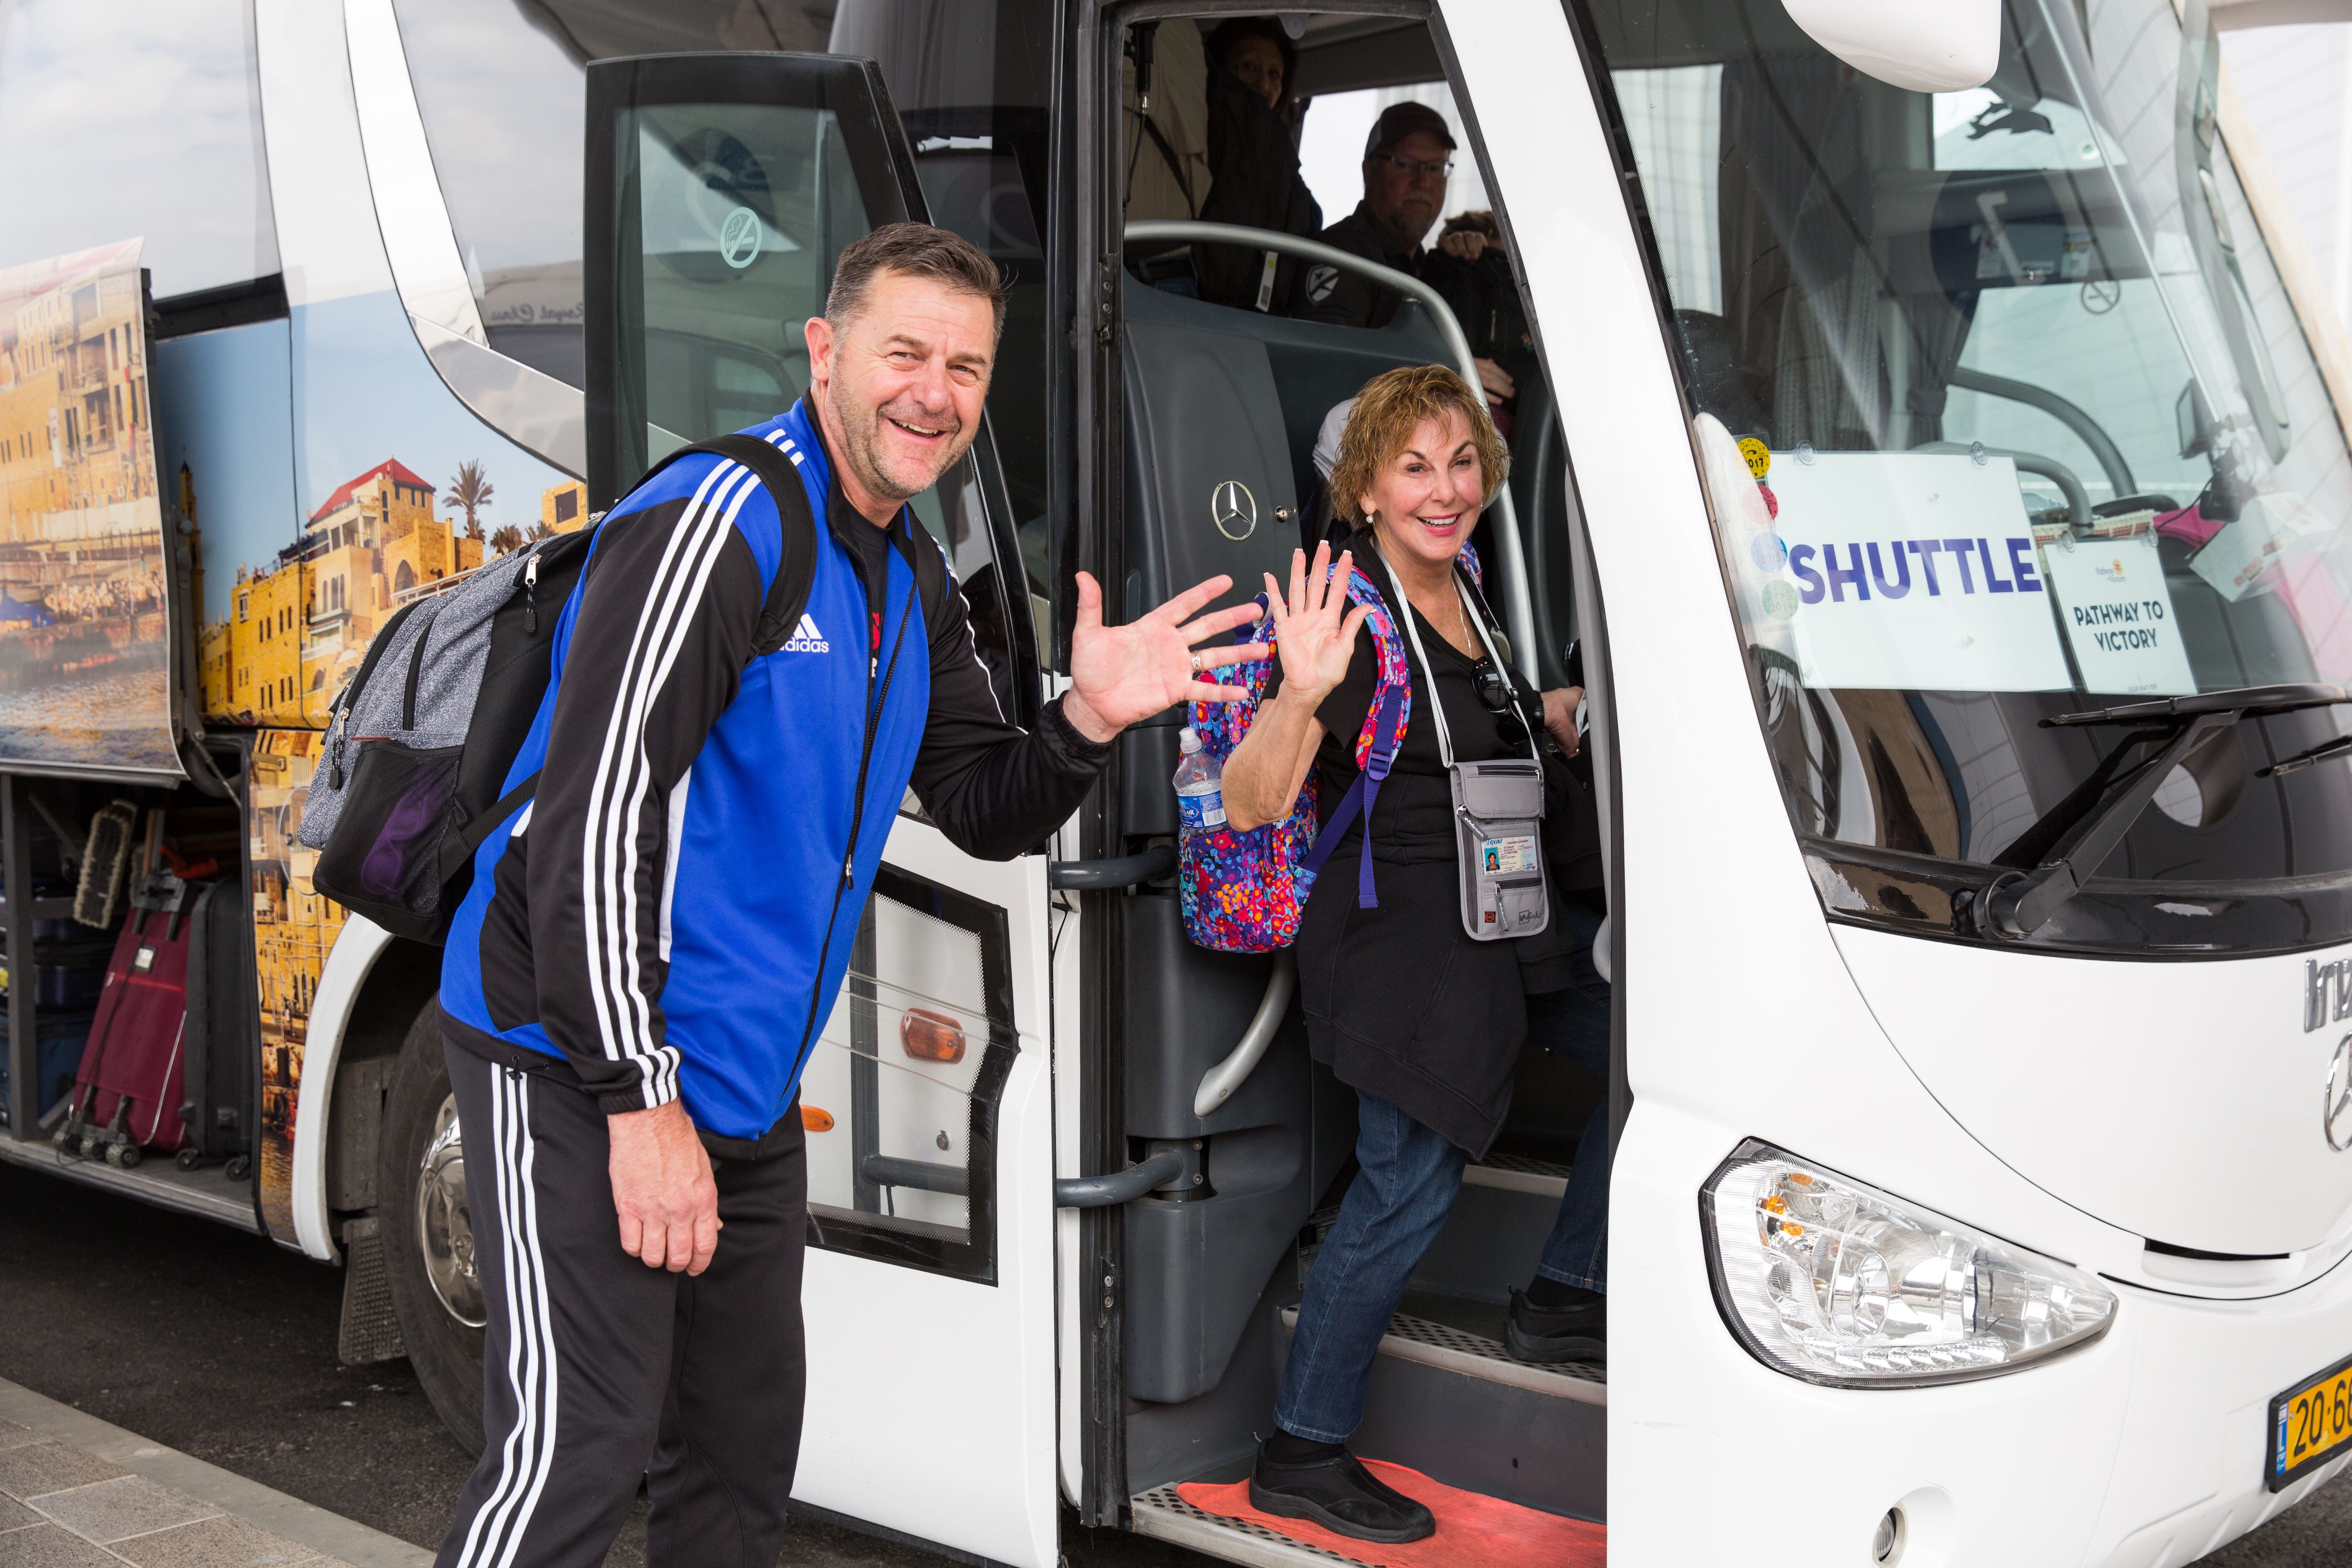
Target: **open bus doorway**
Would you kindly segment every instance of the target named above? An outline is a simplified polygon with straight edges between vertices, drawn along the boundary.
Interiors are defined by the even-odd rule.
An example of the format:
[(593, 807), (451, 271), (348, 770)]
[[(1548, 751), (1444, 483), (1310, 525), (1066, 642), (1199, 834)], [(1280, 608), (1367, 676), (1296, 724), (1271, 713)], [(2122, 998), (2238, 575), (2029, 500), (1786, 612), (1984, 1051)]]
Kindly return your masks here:
[[(1537, 686), (1587, 685), (1593, 732), (1603, 730), (1605, 652), (1578, 635), (1598, 606), (1572, 565), (1579, 519), (1547, 374), (1513, 259), (1506, 194), (1488, 184), (1473, 106), (1458, 101), (1436, 30), (1422, 20), (1327, 11), (1263, 18), (1161, 16), (1103, 33), (1117, 80), (1118, 135), (1098, 135), (1102, 222), (1121, 237), (1118, 351), (1106, 362), (1104, 449), (1119, 454), (1105, 482), (1124, 521), (1098, 547), (1132, 616), (1205, 572), (1231, 572), (1237, 600), (1289, 577), (1293, 550), (1348, 533), (1328, 491), (1331, 415), (1381, 372), (1407, 365), (1454, 365), (1485, 394), (1511, 449), (1511, 481), (1472, 536), (1517, 666)], [(1118, 1216), (1124, 1408), (1114, 1415), (1099, 1399), (1088, 1464), (1121, 1475), (1136, 1528), (1213, 1552), (1232, 1552), (1233, 1514), (1218, 1510), (1266, 1435), (1302, 1293), (1356, 1170), (1356, 1093), (1310, 1057), (1285, 955), (1218, 954), (1188, 943), (1171, 883), (1098, 901), (1108, 1010), (1094, 1067), (1125, 1152), (1199, 1141), (1206, 1189), (1138, 1201)], [(1512, 1292), (1532, 1277), (1580, 1154), (1608, 1160), (1610, 1077), (1532, 1043), (1519, 1056), (1507, 1118), (1412, 1277), (1380, 1346), (1354, 1452), (1549, 1520), (1602, 1521), (1606, 1514), (1606, 1366), (1521, 1361), (1505, 1344)], [(1122, 739), (1117, 824), (1102, 853), (1143, 853), (1174, 837), (1178, 711)], [(1426, 244), (1366, 238), (1391, 148), (1364, 149), (1391, 119), (1451, 140), (1446, 173), (1407, 171)], [(1268, 1005), (1287, 1013), (1239, 1087), (1229, 1084), (1235, 1039), (1264, 1034)], [(1284, 56), (1284, 82), (1246, 100), (1235, 69), (1253, 53)], [(1310, 192), (1299, 160), (1323, 115), (1354, 155), (1323, 157)], [(1432, 280), (1425, 298), (1384, 287), (1381, 267)], [(1607, 767), (1605, 749), (1589, 747), (1583, 768)]]

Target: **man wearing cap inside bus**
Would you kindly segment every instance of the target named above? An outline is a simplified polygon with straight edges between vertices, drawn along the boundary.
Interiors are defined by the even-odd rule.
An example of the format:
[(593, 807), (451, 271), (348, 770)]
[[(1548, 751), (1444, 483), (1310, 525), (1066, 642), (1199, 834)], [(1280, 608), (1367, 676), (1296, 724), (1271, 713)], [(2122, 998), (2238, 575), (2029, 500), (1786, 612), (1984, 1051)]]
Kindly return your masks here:
[(1185, 619), (1229, 584), (1213, 578), (1124, 627), (1103, 626), (1097, 585), (1080, 574), (1069, 689), (1025, 732), (1000, 713), (952, 571), (906, 505), (961, 459), (978, 432), (1005, 306), (998, 268), (961, 237), (919, 224), (879, 228), (843, 250), (823, 314), (805, 322), (811, 387), (799, 405), (751, 431), (790, 459), (816, 524), (807, 609), (782, 646), (760, 643), (761, 612), (785, 550), (784, 515), (751, 471), (711, 455), (676, 461), (611, 510), (557, 628), (560, 669), (509, 780), (538, 771), (537, 797), (484, 844), (448, 940), (441, 988), (446, 1058), (466, 1140), (468, 1203), (486, 1303), (484, 1449), (436, 1561), (442, 1568), (590, 1568), (602, 1563), (643, 1481), (651, 1498), (647, 1561), (657, 1568), (774, 1568), (800, 1445), (806, 1370), (800, 1302), (808, 1173), (797, 1082), (839, 989), (887, 832), (909, 784), (941, 832), (968, 854), (1005, 859), (1035, 847), (1077, 806), (1124, 726), (1182, 701), (1239, 697), (1202, 673), (1250, 656), (1216, 636), (1256, 616), (1250, 606)]
[[(1316, 237), (1323, 243), (1420, 279), (1429, 257), (1422, 243), (1436, 225), (1445, 198), (1456, 144), (1443, 116), (1425, 104), (1406, 100), (1385, 108), (1368, 134), (1362, 166), (1364, 195), (1356, 210)], [(1301, 271), (1287, 312), (1295, 319), (1363, 328), (1385, 327), (1396, 314), (1401, 296), (1359, 274), (1328, 263), (1313, 263)], [(1475, 361), (1490, 407), (1516, 394), (1512, 378), (1491, 359)]]

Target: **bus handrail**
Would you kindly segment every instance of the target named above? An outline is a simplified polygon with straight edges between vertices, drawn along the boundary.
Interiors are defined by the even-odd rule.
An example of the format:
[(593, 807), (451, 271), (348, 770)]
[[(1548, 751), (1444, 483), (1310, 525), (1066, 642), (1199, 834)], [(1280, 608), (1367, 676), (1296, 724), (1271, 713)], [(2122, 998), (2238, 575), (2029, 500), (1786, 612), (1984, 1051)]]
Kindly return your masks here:
[(1920, 444), (1910, 448), (1913, 452), (2009, 458), (2018, 470), (2049, 479), (2059, 488), (2066, 501), (2071, 522), (2078, 536), (2088, 536), (2097, 520), (2084, 487), (2071, 468), (2054, 459), (2037, 454), (2011, 448), (1939, 441)]
[(2106, 475), (2116, 500), (2138, 494), (2137, 486), (2126, 458), (2101, 425), (2086, 411), (2060, 395), (2030, 384), (1956, 365), (1946, 378), (1951, 385), (2035, 407), (2059, 420), (2083, 441)]
[(1206, 1072), (1197, 1087), (1192, 1110), (1196, 1118), (1205, 1118), (1221, 1107), (1255, 1070), (1286, 1016), (1296, 981), (1296, 959), (1292, 951), (1286, 949), (1276, 955), (1264, 995), (1244, 1033), (1231, 1053)]
[(1176, 1179), (1184, 1169), (1184, 1157), (1170, 1150), (1155, 1154), (1143, 1162), (1118, 1172), (1087, 1177), (1058, 1178), (1052, 1184), (1055, 1208), (1110, 1207), (1131, 1202)]
[[(1190, 220), (1139, 220), (1125, 224), (1124, 236), (1129, 243), (1188, 242), (1232, 244), (1284, 253), (1337, 267), (1417, 300), (1428, 310), (1455, 358), (1455, 367), (1474, 391), (1482, 387), (1475, 359), (1455, 316), (1439, 292), (1418, 279), (1344, 250), (1302, 237), (1249, 226)], [(1510, 572), (1505, 607), (1515, 657), (1522, 662), (1536, 656), (1533, 602), (1517, 516), (1507, 483), (1499, 488), (1491, 504), (1496, 512), (1497, 540)]]

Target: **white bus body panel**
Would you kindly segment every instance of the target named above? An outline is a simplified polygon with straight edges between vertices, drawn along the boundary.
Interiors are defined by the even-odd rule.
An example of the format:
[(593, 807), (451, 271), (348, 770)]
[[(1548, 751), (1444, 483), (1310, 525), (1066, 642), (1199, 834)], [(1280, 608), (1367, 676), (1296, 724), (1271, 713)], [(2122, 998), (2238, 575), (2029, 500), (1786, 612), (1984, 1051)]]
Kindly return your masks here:
[[(1718, 1316), (1706, 1271), (1698, 1189), (1742, 1137), (1758, 1136), (1999, 1236), (2100, 1271), (2138, 1273), (2142, 1238), (2059, 1201), (1989, 1152), (1921, 1084), (1864, 1003), (1808, 878), (1761, 741), (1655, 301), (1591, 91), (1562, 8), (1549, 0), (1481, 0), (1444, 13), (1530, 289), (1605, 600), (1622, 795), (1627, 1023), (1633, 1108), (1615, 1163), (1610, 1221), (1613, 1315), (1610, 1439), (1612, 1560), (1625, 1565), (1864, 1563), (1877, 1521), (1907, 1498), (1906, 1564), (2178, 1564), (2311, 1489), (2263, 1494), (2260, 1427), (2270, 1396), (2352, 1352), (2352, 1269), (2284, 1297), (2227, 1304), (2125, 1288), (2114, 1331), (2089, 1349), (2014, 1375), (1921, 1391), (1822, 1389), (1768, 1370), (1740, 1349)], [(2238, 996), (2282, 985), (2267, 965), (2245, 987), (2201, 963), (2184, 966), (2171, 1026), (2208, 1037), (2231, 1026)], [(1954, 1013), (1993, 1007), (1951, 945), (1888, 937), (1913, 949), (1910, 979)]]
[(352, 1020), (353, 1007), (372, 969), (394, 939), (392, 934), (363, 916), (349, 915), (327, 956), (309, 1020), (298, 1097), (292, 1155), (291, 1205), (298, 1246), (305, 1255), (324, 1261), (337, 1261), (341, 1254), (331, 1229), (326, 1199), (326, 1163), (332, 1113), (332, 1093), (341, 1042)]
[(372, 201), (352, 93), (341, 7), (283, 0), (256, 0), (257, 50), (271, 197), (279, 258), (289, 305), (298, 308), (393, 289), (394, 285)]
[(997, 1121), (996, 1284), (987, 1285), (811, 1247), (803, 1294), (809, 1352), (806, 1416), (793, 1494), (799, 1500), (1021, 1568), (1055, 1568), (1058, 1556), (1055, 1417), (1053, 1099), (1045, 858), (1033, 855), (1008, 862), (982, 862), (956, 852), (938, 829), (902, 816), (895, 821), (884, 861), (1002, 907), (1007, 912), (1014, 1019), (1021, 1046), (1002, 1095)]
[(2097, 962), (1924, 942), (1893, 933), (1841, 928), (1836, 942), (1881, 1026), (1937, 1099), (1998, 1157), (2053, 1194), (2129, 1231), (2178, 1247), (2225, 1253), (2343, 1256), (2352, 1196), (2352, 1158), (2329, 1147), (2322, 1122), (2331, 1058), (2345, 1026), (2304, 1030), (2307, 959), (2294, 954), (2210, 963)]

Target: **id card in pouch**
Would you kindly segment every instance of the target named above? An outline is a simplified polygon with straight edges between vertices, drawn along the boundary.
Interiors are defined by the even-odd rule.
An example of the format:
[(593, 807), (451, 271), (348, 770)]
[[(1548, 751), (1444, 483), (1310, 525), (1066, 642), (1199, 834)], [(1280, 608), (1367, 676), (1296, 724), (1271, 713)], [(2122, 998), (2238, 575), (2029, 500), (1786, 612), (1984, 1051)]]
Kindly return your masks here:
[(1478, 940), (1536, 935), (1548, 927), (1548, 900), (1540, 844), (1544, 779), (1539, 762), (1513, 759), (1478, 763), (1456, 762), (1451, 771), (1465, 930)]
[[(1431, 667), (1406, 596), (1392, 567), (1383, 561), (1402, 611), (1398, 616), (1427, 681), (1431, 715), (1452, 789), (1463, 923), (1466, 933), (1475, 941), (1494, 941), (1537, 935), (1549, 927), (1549, 899), (1541, 844), (1545, 781), (1540, 754), (1531, 738), (1529, 757), (1478, 762), (1456, 762)], [(1465, 613), (1501, 677), (1507, 693), (1512, 692), (1509, 671), (1480, 608), (1462, 587), (1457, 569), (1455, 583)]]

